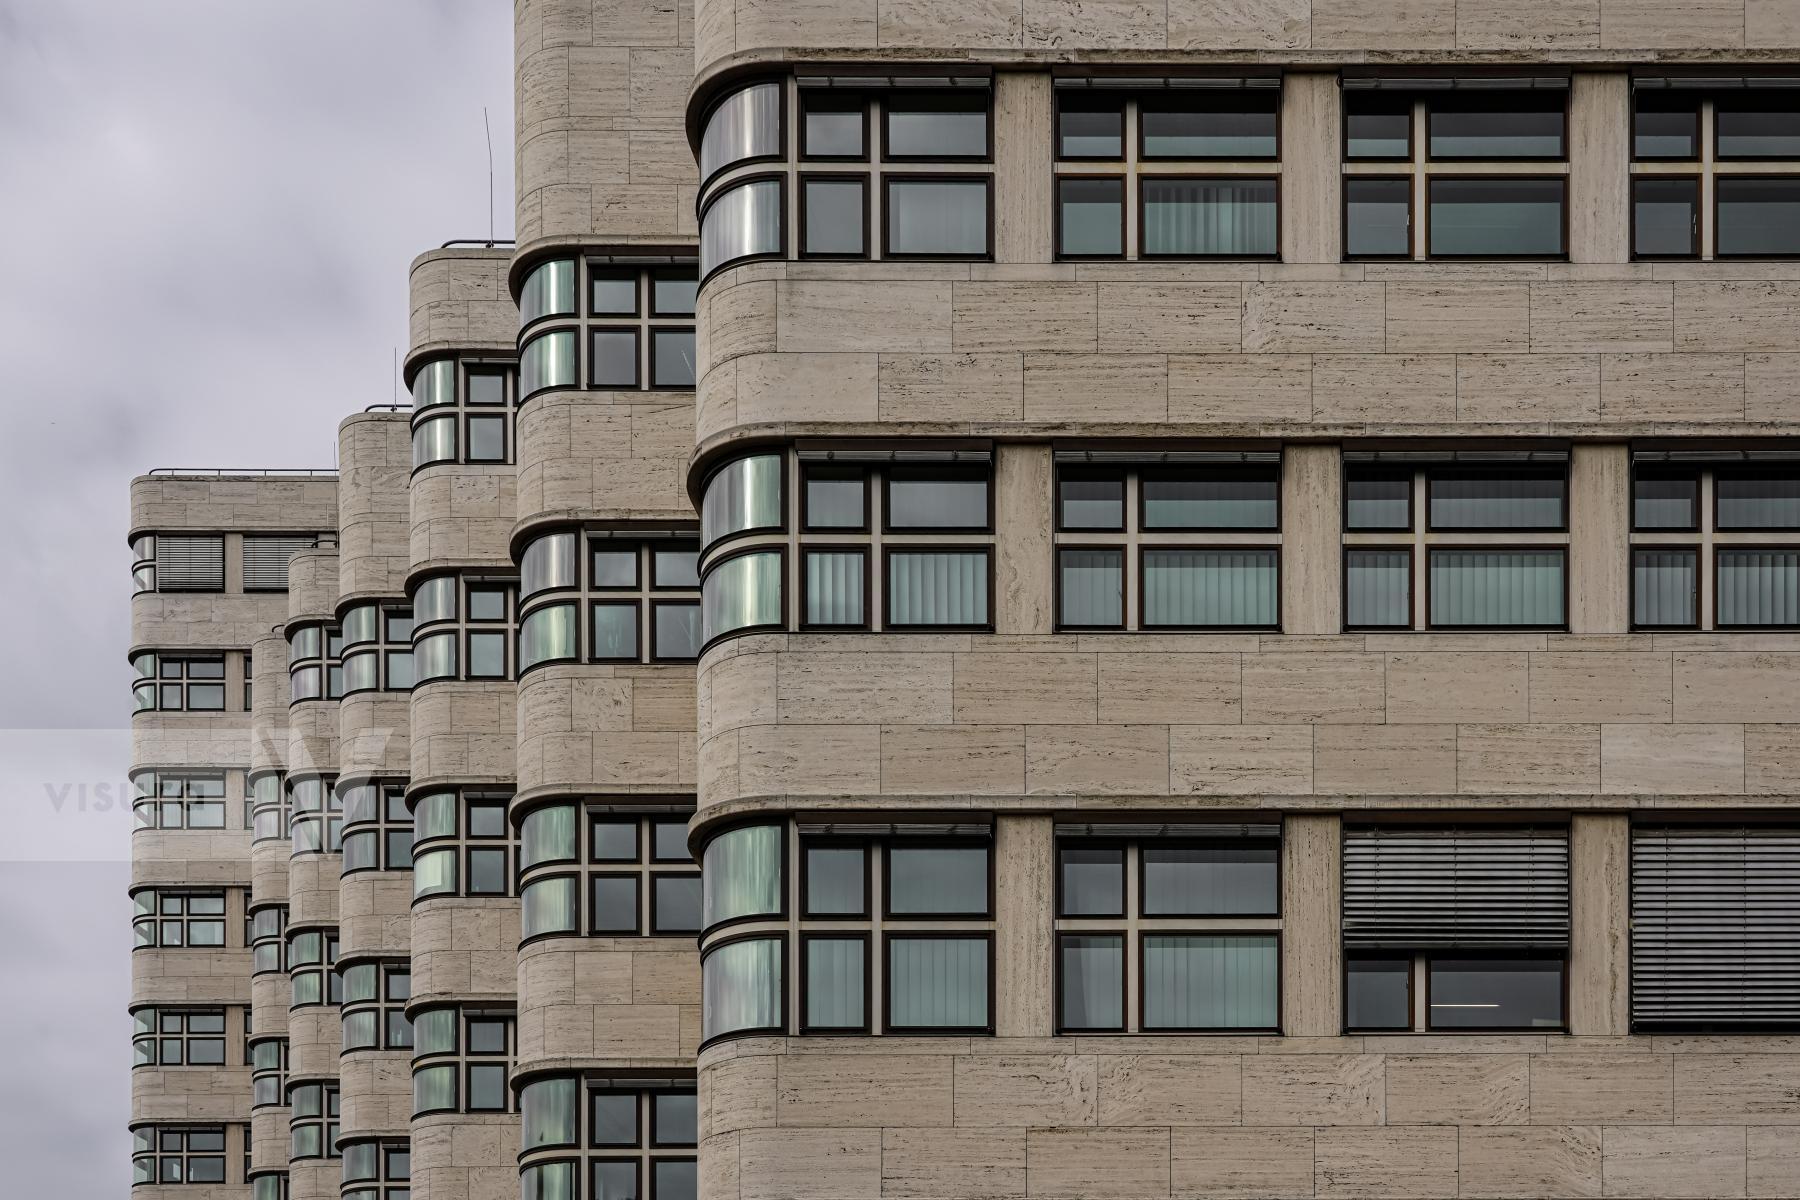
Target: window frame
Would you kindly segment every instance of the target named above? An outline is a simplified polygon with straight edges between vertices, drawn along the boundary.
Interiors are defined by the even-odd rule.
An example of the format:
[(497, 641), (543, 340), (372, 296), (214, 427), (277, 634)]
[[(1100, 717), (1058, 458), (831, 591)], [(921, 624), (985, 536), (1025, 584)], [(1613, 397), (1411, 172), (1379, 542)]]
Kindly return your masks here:
[[(1130, 250), (1126, 225), (1127, 208), (1131, 191), (1128, 174), (1101, 174), (1069, 173), (1055, 175), (1052, 180), (1053, 220), (1053, 253), (1055, 261), (1120, 261), (1128, 258)], [(1067, 250), (1064, 241), (1064, 185), (1071, 183), (1092, 183), (1096, 182), (1117, 183), (1119, 187), (1119, 249), (1117, 253), (1078, 253)], [(1123, 162), (1119, 159), (1078, 159), (1069, 161), (1102, 161)]]
[[(884, 170), (874, 173), (881, 193), (882, 222), (881, 235), (881, 256), (884, 261), (990, 262), (994, 260), (995, 232), (994, 177), (992, 173), (917, 172), (913, 171), (894, 172)], [(983, 249), (978, 252), (943, 253), (892, 250), (891, 246), (893, 230), (892, 217), (895, 211), (891, 193), (895, 183), (904, 184), (954, 184), (964, 186), (979, 184), (984, 188), (985, 221)], [(884, 157), (884, 163), (915, 161)], [(989, 129), (990, 159), (992, 142), (992, 121), (990, 112)], [(970, 161), (944, 156), (943, 161)]]
[[(881, 1030), (884, 1036), (929, 1037), (978, 1037), (995, 1035), (997, 995), (996, 982), (996, 929), (962, 931), (909, 929), (894, 930), (883, 928), (879, 946), (883, 957), (883, 982)], [(891, 947), (897, 942), (947, 940), (979, 942), (986, 947), (986, 1021), (984, 1026), (898, 1026), (893, 1023), (894, 998)], [(990, 858), (989, 880), (992, 887), (993, 870)]]
[[(896, 633), (919, 632), (965, 632), (990, 633), (995, 631), (996, 581), (995, 547), (990, 543), (906, 543), (896, 544), (884, 542), (881, 546), (883, 580), (881, 609), (883, 632)], [(985, 621), (970, 623), (895, 623), (892, 612), (894, 590), (891, 586), (893, 561), (895, 557), (932, 553), (951, 553), (982, 556), (985, 562), (986, 616)], [(869, 608), (865, 591), (865, 610)], [(990, 507), (992, 491), (990, 486)]]
[[(867, 172), (855, 173), (798, 171), (796, 175), (797, 227), (796, 257), (803, 261), (868, 261), (872, 255), (872, 199), (870, 194), (871, 174)], [(808, 186), (813, 183), (856, 184), (861, 191), (861, 251), (857, 253), (827, 252), (808, 250), (810, 200), (808, 196)], [(867, 161), (866, 154), (863, 159), (845, 161)], [(990, 230), (993, 223), (990, 209)]]
[[(1696, 261), (1700, 259), (1702, 248), (1701, 225), (1705, 190), (1701, 174), (1646, 173), (1629, 174), (1627, 195), (1629, 248), (1631, 261)], [(1638, 187), (1644, 183), (1664, 183), (1669, 182), (1691, 183), (1694, 188), (1691, 224), (1689, 235), (1689, 250), (1683, 253), (1653, 254), (1641, 251), (1638, 247)], [(1714, 227), (1716, 231), (1716, 192), (1714, 206)]]
[[(1151, 172), (1137, 174), (1135, 192), (1137, 227), (1136, 259), (1148, 262), (1282, 262), (1283, 201), (1282, 175), (1278, 174), (1219, 174)], [(1271, 183), (1274, 194), (1275, 228), (1274, 249), (1268, 253), (1174, 253), (1149, 250), (1147, 244), (1147, 200), (1145, 184), (1149, 182), (1209, 182), (1214, 181)]]
[[(1343, 261), (1352, 261), (1389, 262), (1417, 261), (1419, 250), (1418, 192), (1415, 175), (1362, 173), (1356, 172), (1342, 174), (1343, 199), (1341, 205), (1340, 235)], [(1406, 189), (1407, 236), (1408, 248), (1404, 253), (1384, 254), (1353, 252), (1350, 248), (1350, 185), (1359, 182), (1390, 183), (1404, 184)]]

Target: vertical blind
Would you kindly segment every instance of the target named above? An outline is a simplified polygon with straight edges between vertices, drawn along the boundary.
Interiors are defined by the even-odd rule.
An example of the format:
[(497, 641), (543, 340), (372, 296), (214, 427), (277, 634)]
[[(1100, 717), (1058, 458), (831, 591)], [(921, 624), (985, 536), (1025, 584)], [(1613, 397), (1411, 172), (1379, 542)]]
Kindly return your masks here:
[(1123, 622), (1122, 599), (1122, 551), (1106, 549), (1084, 550), (1066, 549), (1061, 552), (1061, 623), (1071, 626), (1119, 626)]
[(1265, 256), (1277, 253), (1276, 182), (1265, 179), (1164, 179), (1148, 175), (1141, 178), (1143, 218), (1142, 247), (1148, 255), (1197, 255)]
[(806, 1007), (805, 1022), (808, 1027), (828, 1029), (859, 1028), (864, 1024), (865, 941), (860, 937), (820, 937), (808, 937), (804, 942), (806, 961)]
[(985, 625), (988, 621), (988, 558), (985, 551), (894, 551), (888, 560), (888, 623), (893, 626), (932, 625)]
[(984, 937), (895, 937), (889, 937), (889, 1023), (897, 1028), (945, 1029), (952, 1028), (985, 1028), (988, 1023), (988, 940)]
[(158, 584), (161, 591), (222, 590), (224, 586), (224, 539), (218, 536), (185, 536), (159, 535), (156, 548), (156, 560)]
[(1345, 598), (1346, 602), (1346, 624), (1351, 627), (1404, 627), (1410, 624), (1411, 556), (1409, 550), (1370, 550), (1354, 549), (1346, 552)]
[(243, 541), (243, 585), (246, 590), (286, 590), (288, 586), (288, 563), (293, 554), (312, 548), (315, 541), (314, 537), (246, 536)]
[(1277, 551), (1273, 548), (1236, 550), (1160, 549), (1143, 552), (1144, 626), (1273, 626), (1277, 624)]
[(1116, 935), (1064, 935), (1061, 940), (1061, 1025), (1068, 1029), (1120, 1029), (1124, 1028), (1123, 997), (1124, 950), (1122, 939)]
[(1800, 828), (1669, 827), (1635, 829), (1632, 841), (1632, 1017), (1635, 1026), (1789, 1026), (1800, 1020)]
[(1470, 829), (1442, 830), (1390, 827), (1345, 830), (1343, 871), (1344, 939), (1346, 947), (1372, 949), (1563, 948), (1569, 936), (1569, 865), (1567, 829)]
[(1695, 624), (1697, 612), (1697, 556), (1695, 551), (1684, 549), (1640, 549), (1633, 553), (1633, 623), (1639, 626), (1688, 626)]
[(1800, 625), (1800, 551), (1735, 549), (1719, 548), (1717, 552), (1717, 623), (1722, 626), (1779, 626)]
[(808, 551), (806, 557), (806, 622), (812, 625), (851, 626), (864, 624), (864, 590), (865, 562), (864, 551)]
[(1561, 548), (1541, 550), (1430, 550), (1428, 582), (1431, 624), (1435, 626), (1556, 626), (1564, 623), (1564, 582), (1565, 552)]
[(1268, 935), (1218, 935), (1146, 934), (1143, 944), (1143, 1022), (1145, 1029), (1272, 1029), (1277, 1026), (1276, 995), (1278, 973), (1276, 939)]

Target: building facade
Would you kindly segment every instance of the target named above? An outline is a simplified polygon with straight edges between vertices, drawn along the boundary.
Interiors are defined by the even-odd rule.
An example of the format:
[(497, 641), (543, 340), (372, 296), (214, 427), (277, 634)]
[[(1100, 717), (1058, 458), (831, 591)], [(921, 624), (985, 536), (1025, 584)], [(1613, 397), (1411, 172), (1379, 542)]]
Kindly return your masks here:
[(912, 1197), (1797, 1197), (1800, 1187), (1800, 17), (1760, 0), (1277, 0), (690, 0), (517, 0), (517, 246), (447, 246), (414, 262), (408, 407), (347, 418), (334, 474), (153, 473), (133, 483), (135, 1182), (167, 1200), (633, 1200)]

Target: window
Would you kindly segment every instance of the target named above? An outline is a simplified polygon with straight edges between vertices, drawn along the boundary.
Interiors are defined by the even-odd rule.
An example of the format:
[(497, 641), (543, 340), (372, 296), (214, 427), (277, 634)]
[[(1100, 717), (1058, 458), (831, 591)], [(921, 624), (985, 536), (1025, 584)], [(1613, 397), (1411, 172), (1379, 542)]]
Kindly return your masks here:
[(341, 968), (342, 986), (342, 1047), (344, 1052), (369, 1049), (409, 1049), (413, 1046), (412, 1026), (405, 1014), (406, 1001), (411, 997), (409, 962), (403, 961), (395, 963), (365, 962)]
[(285, 1036), (255, 1039), (250, 1042), (252, 1097), (252, 1109), (285, 1104), (285, 1091), (288, 1041)]
[[(1752, 76), (1734, 80), (1729, 77), (1644, 76), (1634, 78), (1631, 181), (1633, 256), (1642, 259), (1792, 258), (1800, 255), (1800, 105), (1785, 87), (1772, 87)], [(1710, 147), (1703, 133), (1711, 131)]]
[(343, 816), (342, 852), (343, 858), (342, 873), (346, 875), (365, 870), (408, 871), (412, 865), (412, 818), (406, 803), (404, 783), (359, 782), (339, 785), (339, 802)]
[(138, 828), (172, 830), (210, 830), (226, 828), (226, 772), (163, 772), (135, 772), (132, 779), (137, 795), (133, 805)]
[(182, 891), (166, 889), (143, 889), (134, 893), (134, 948), (226, 948), (226, 894), (222, 891)]
[(1279, 624), (1279, 460), (1275, 452), (1207, 454), (1186, 465), (1092, 465), (1084, 451), (1064, 452), (1057, 471), (1055, 554), (1059, 629), (1277, 628)]
[(730, 93), (712, 107), (705, 119), (699, 158), (701, 180), (704, 184), (728, 167), (782, 157), (782, 98), (785, 85), (779, 82), (758, 82)]
[(590, 264), (589, 386), (607, 390), (664, 389), (693, 389), (696, 379), (694, 353), (694, 274), (690, 268), (649, 271), (605, 266), (597, 262)]
[(405, 606), (370, 603), (355, 606), (342, 615), (342, 690), (345, 695), (371, 690), (405, 691), (412, 687), (415, 672), (412, 645), (413, 621), (411, 609)]
[(522, 941), (541, 936), (692, 936), (701, 928), (701, 875), (687, 851), (685, 814), (636, 814), (565, 803), (532, 809), (523, 817), (520, 850)]
[(134, 1013), (134, 1067), (149, 1066), (225, 1066), (226, 1018), (223, 1009), (186, 1009), (165, 1007), (137, 1009)]
[(253, 843), (274, 840), (288, 840), (291, 832), (291, 814), (284, 776), (279, 772), (266, 772), (254, 776), (249, 781)]
[(1632, 830), (1631, 897), (1631, 1003), (1633, 1032), (1696, 1031), (1742, 1032), (1791, 1031), (1800, 1024), (1800, 997), (1792, 983), (1800, 967), (1800, 948), (1791, 935), (1800, 907), (1792, 882), (1800, 869), (1800, 830), (1791, 825), (1644, 824)]
[(522, 1147), (521, 1168), (525, 1196), (574, 1195), (574, 1189), (557, 1192), (576, 1172), (591, 1181), (590, 1195), (597, 1200), (648, 1195), (658, 1200), (694, 1200), (698, 1193), (696, 1175), (697, 1115), (696, 1095), (691, 1081), (674, 1079), (634, 1088), (612, 1079), (557, 1076), (535, 1079), (521, 1090)]
[[(516, 581), (449, 574), (429, 577), (418, 584), (413, 593), (412, 657), (410, 665), (416, 685), (438, 679), (513, 679), (512, 649), (517, 635), (514, 621)], [(534, 572), (560, 570), (573, 560), (572, 544), (565, 541), (534, 550), (538, 542), (527, 548), (526, 559)], [(542, 573), (537, 577), (544, 586), (553, 586)]]
[[(482, 356), (471, 355), (430, 360), (418, 368), (412, 380), (414, 469), (436, 462), (510, 462), (515, 396), (519, 389), (517, 366), (512, 361)], [(545, 367), (541, 357), (557, 343), (550, 341), (539, 351), (538, 368)]]
[(1467, 452), (1427, 464), (1374, 451), (1345, 453), (1344, 498), (1345, 553), (1343, 591), (1345, 628), (1352, 630), (1436, 628), (1555, 629), (1566, 627), (1567, 497), (1566, 451)]
[(1343, 898), (1346, 1031), (1560, 1030), (1565, 1027), (1564, 978), (1569, 932), (1568, 836), (1566, 827), (1448, 828), (1391, 826), (1345, 828)]
[(1631, 557), (1633, 626), (1640, 629), (1800, 629), (1800, 462), (1778, 453), (1721, 450), (1710, 453), (1642, 449), (1635, 451), (1632, 490), (1633, 527)]
[(226, 668), (224, 655), (191, 655), (148, 653), (134, 658), (134, 669), (139, 681), (134, 684), (134, 706), (136, 711), (193, 712), (222, 712), (226, 710)]
[[(534, 597), (521, 622), (519, 665), (523, 670), (541, 661), (576, 658), (601, 662), (624, 662), (690, 660), (697, 657), (700, 641), (700, 604), (696, 543), (682, 539), (639, 540), (596, 530), (588, 534), (561, 533), (542, 536), (527, 547), (522, 566), (529, 595)], [(538, 604), (536, 594), (548, 590), (586, 592), (572, 604), (563, 596), (548, 604)], [(586, 546), (586, 589), (573, 555), (576, 545)], [(570, 621), (584, 613), (586, 642)]]
[(570, 259), (553, 259), (537, 265), (527, 276), (521, 289), (519, 305), (521, 327), (528, 326), (546, 317), (570, 315), (576, 311), (576, 263)]
[(699, 264), (702, 278), (707, 278), (723, 267), (746, 260), (781, 257), (783, 253), (783, 181), (777, 178), (763, 178), (735, 184), (714, 192), (706, 202), (700, 218)]
[[(926, 831), (874, 824), (864, 831), (839, 823), (818, 827), (763, 824), (736, 827), (710, 838), (704, 852), (702, 1038), (748, 1033), (786, 1031), (792, 1019), (803, 1033), (912, 1034), (940, 1032), (987, 1033), (992, 1028), (992, 846), (981, 826)], [(790, 1017), (785, 976), (792, 961), (797, 1011)]]
[(353, 1142), (343, 1148), (343, 1200), (410, 1200), (411, 1155), (410, 1140)]
[(312, 929), (299, 932), (289, 931), (287, 935), (287, 960), (291, 984), (292, 1008), (322, 1005), (338, 1005), (341, 1000), (341, 977), (335, 969), (339, 941), (336, 929)]
[[(1346, 77), (1344, 89), (1343, 198), (1343, 246), (1346, 259), (1481, 258), (1561, 259), (1567, 256), (1567, 79), (1547, 75), (1537, 79), (1459, 78), (1412, 82), (1402, 78)], [(1554, 163), (1538, 173), (1521, 173), (1514, 163)], [(1423, 211), (1424, 222), (1414, 221), (1415, 211)]]
[(245, 535), (242, 540), (242, 585), (245, 591), (286, 591), (288, 584), (288, 562), (293, 554), (312, 549), (318, 544), (318, 536), (313, 534), (292, 536), (271, 536)]
[(1056, 119), (1056, 241), (1058, 258), (1228, 258), (1273, 259), (1279, 257), (1279, 180), (1274, 174), (1255, 174), (1256, 164), (1278, 160), (1280, 78), (1275, 75), (1210, 81), (1214, 87), (1164, 89), (1160, 80), (1152, 91), (1089, 90), (1098, 83), (1124, 85), (1124, 80), (1058, 79)]
[(157, 588), (160, 592), (224, 591), (224, 537), (219, 535), (182, 535), (162, 534), (157, 536), (145, 547), (154, 563)]
[(461, 792), (450, 790), (419, 795), (412, 799), (414, 901), (437, 895), (513, 895), (512, 836), (507, 817), (508, 795), (470, 789)]
[(226, 1182), (226, 1142), (224, 1126), (175, 1127), (151, 1125), (133, 1129), (133, 1185), (222, 1184)]
[(778, 530), (783, 528), (783, 458), (777, 454), (756, 454), (727, 462), (712, 473), (704, 484), (701, 514), (701, 545), (705, 550), (726, 537), (762, 529)]
[(287, 633), (290, 683), (290, 704), (306, 700), (338, 700), (343, 695), (344, 681), (342, 662), (343, 638), (340, 628), (316, 622), (292, 624)]
[(340, 1109), (339, 1087), (335, 1084), (309, 1083), (290, 1087), (290, 1159), (339, 1158), (338, 1140)]
[(413, 1026), (413, 1116), (437, 1112), (504, 1112), (513, 1110), (509, 1076), (517, 1052), (514, 1015), (510, 1009), (492, 1009), (473, 1005), (434, 1007), (417, 1012)]
[(248, 935), (252, 952), (252, 974), (284, 973), (286, 969), (285, 940), (284, 936), (287, 912), (285, 904), (266, 904), (251, 908), (248, 915), (249, 925)]
[(286, 783), (289, 798), (290, 822), (293, 856), (341, 852), (343, 823), (342, 800), (331, 777), (301, 777), (289, 776)]
[(1273, 1031), (1279, 1028), (1279, 826), (1166, 826), (1158, 836), (1147, 837), (1134, 827), (1060, 826), (1057, 847), (1057, 1023), (1059, 1032)]
[[(577, 354), (578, 330), (568, 329), (550, 331), (525, 340), (520, 347), (518, 395), (521, 402), (551, 388), (573, 388), (578, 386), (579, 372)], [(415, 450), (415, 465), (419, 459)]]

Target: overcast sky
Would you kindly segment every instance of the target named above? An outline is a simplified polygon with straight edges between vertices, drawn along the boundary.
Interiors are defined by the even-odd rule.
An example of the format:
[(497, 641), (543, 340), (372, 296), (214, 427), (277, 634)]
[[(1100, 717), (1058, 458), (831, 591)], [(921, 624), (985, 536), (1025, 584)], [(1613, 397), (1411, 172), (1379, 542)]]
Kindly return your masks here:
[(0, 840), (0, 1150), (8, 1195), (115, 1200), (129, 1184), (129, 815), (104, 800), (124, 783), (129, 753), (127, 485), (131, 476), (162, 466), (331, 467), (340, 418), (393, 397), (393, 351), (406, 342), (408, 262), (446, 239), (487, 236), (489, 204), (483, 105), (493, 128), (498, 236), (512, 232), (512, 4), (490, 0), (0, 0), (0, 536), (0, 613), (6, 629), (0, 708), (0, 795), (10, 819)]

